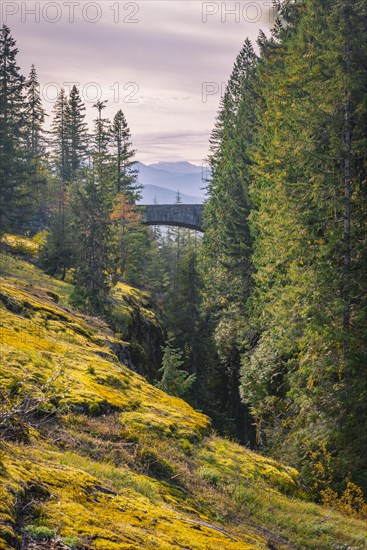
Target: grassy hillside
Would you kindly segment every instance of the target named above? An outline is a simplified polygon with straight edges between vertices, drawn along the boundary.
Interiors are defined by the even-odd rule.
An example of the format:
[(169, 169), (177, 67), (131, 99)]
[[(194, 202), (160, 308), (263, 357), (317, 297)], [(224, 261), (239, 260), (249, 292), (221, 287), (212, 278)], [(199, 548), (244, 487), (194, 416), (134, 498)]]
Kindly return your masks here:
[[(297, 472), (216, 436), (211, 430), (210, 421), (183, 401), (169, 396), (151, 385), (142, 377), (121, 364), (116, 355), (123, 345), (101, 320), (80, 315), (68, 308), (70, 286), (47, 276), (28, 261), (8, 253), (1, 255), (0, 325), (1, 353), (0, 382), (0, 426), (2, 437), (0, 445), (0, 549), (22, 548), (132, 550), (148, 549), (161, 550), (250, 550), (270, 548), (341, 549), (367, 547), (367, 524), (305, 501)], [(146, 326), (157, 323), (155, 316), (147, 307), (146, 296), (121, 284), (114, 295), (126, 317), (130, 303), (141, 309), (141, 317)], [(33, 254), (32, 246), (22, 243), (21, 252)], [(19, 249), (19, 242), (7, 242)]]

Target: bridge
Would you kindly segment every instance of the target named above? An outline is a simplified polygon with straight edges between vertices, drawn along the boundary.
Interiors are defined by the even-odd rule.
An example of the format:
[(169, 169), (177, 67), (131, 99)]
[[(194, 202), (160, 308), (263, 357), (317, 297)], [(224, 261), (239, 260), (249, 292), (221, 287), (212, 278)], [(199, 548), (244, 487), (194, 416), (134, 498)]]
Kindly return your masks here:
[(175, 204), (165, 205), (155, 204), (153, 205), (142, 205), (140, 208), (142, 214), (142, 218), (141, 222), (147, 225), (162, 225), (183, 227), (198, 231), (203, 231), (203, 204)]

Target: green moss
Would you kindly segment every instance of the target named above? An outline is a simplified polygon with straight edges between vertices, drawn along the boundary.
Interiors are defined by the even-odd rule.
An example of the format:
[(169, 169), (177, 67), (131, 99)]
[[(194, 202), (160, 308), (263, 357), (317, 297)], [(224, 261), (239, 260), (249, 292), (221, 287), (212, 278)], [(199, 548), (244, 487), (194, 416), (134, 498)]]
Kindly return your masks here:
[[(100, 320), (75, 313), (65, 304), (71, 286), (49, 278), (35, 267), (13, 256), (5, 256), (2, 266), (2, 297), (1, 315), (2, 361), (0, 368), (0, 391), (15, 398), (47, 396), (41, 407), (42, 415), (34, 414), (21, 418), (28, 431), (28, 443), (4, 442), (0, 451), (0, 550), (19, 547), (16, 533), (24, 523), (32, 522), (31, 529), (47, 528), (71, 547), (125, 550), (139, 549), (172, 550), (176, 548), (195, 550), (265, 549), (282, 537), (296, 548), (326, 550), (336, 544), (343, 547), (364, 548), (367, 537), (367, 523), (342, 516), (303, 500), (298, 472), (211, 434), (210, 420), (181, 400), (167, 395), (121, 364), (113, 353), (119, 343), (108, 327)], [(139, 311), (142, 325), (156, 319), (149, 309), (149, 295), (120, 284), (116, 291), (126, 314)], [(27, 518), (19, 512), (27, 510)]]
[(134, 316), (138, 316), (140, 323), (150, 325), (159, 326), (159, 321), (155, 312), (151, 309), (153, 305), (149, 294), (141, 290), (136, 289), (122, 283), (118, 283), (114, 289), (113, 294), (118, 303), (115, 307), (114, 313), (117, 324), (119, 324), (127, 330), (133, 322)]
[(3, 236), (2, 240), (2, 244), (4, 244), (11, 249), (13, 253), (28, 256), (37, 256), (39, 252), (39, 248), (42, 241), (41, 235), (36, 236), (32, 239), (21, 236), (8, 234)]

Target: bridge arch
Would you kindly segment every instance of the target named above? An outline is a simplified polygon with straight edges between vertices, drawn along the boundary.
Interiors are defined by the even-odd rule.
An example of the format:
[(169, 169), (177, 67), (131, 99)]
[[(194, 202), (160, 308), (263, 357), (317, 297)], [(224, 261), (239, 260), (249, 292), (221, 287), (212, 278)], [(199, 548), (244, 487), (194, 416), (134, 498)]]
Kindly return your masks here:
[(155, 204), (153, 205), (143, 205), (140, 207), (142, 212), (142, 223), (149, 225), (160, 225), (184, 227), (198, 231), (203, 231), (203, 204), (177, 204), (165, 205)]

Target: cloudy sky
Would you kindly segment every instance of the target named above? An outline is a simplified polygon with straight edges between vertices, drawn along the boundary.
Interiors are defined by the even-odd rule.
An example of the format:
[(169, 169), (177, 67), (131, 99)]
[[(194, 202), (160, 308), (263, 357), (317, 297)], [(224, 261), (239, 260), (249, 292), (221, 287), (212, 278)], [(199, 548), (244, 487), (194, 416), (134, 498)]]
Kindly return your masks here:
[(108, 99), (106, 116), (112, 117), (119, 108), (124, 111), (131, 129), (138, 159), (144, 162), (187, 160), (201, 165), (208, 152), (208, 138), (214, 123), (222, 89), (230, 73), (236, 56), (246, 36), (255, 41), (260, 28), (267, 32), (274, 16), (270, 0), (230, 2), (204, 2), (200, 0), (139, 0), (135, 1), (103, 0), (96, 2), (85, 0), (31, 1), (1, 0), (1, 20), (10, 26), (19, 48), (19, 63), (24, 74), (28, 73), (31, 62), (36, 64), (46, 109), (50, 112), (58, 88), (78, 83), (87, 107), (88, 119), (92, 120), (96, 112), (92, 106), (97, 98)]

